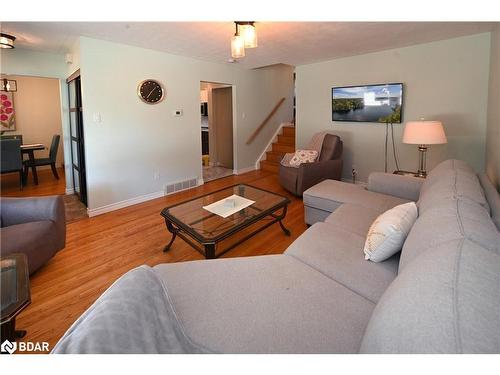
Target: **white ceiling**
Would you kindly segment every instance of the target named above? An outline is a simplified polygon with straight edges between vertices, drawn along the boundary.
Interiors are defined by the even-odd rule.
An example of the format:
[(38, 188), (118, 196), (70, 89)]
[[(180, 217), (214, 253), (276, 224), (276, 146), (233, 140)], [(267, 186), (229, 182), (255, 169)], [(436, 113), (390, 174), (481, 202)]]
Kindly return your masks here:
[[(254, 68), (280, 63), (299, 65), (412, 45), (422, 43), (490, 31), (494, 23), (462, 22), (262, 22), (257, 22), (259, 48), (246, 50), (247, 56), (237, 62), (243, 67)], [(3, 22), (1, 26), (2, 31), (15, 35), (17, 48), (64, 53), (68, 51), (79, 35), (142, 47), (219, 63), (226, 63), (230, 57), (230, 39), (234, 31), (234, 24), (229, 22), (55, 22)]]

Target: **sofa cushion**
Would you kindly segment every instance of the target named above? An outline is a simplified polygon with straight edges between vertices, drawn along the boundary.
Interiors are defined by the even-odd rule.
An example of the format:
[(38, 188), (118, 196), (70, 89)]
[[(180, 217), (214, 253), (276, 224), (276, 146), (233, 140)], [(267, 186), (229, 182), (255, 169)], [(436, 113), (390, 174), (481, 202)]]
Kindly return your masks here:
[(489, 211), (489, 207), (482, 188), (475, 172), (462, 161), (452, 160), (447, 160), (436, 167), (437, 171), (433, 170), (422, 186), (418, 203), (420, 212), (423, 212), (446, 199), (466, 199), (477, 203), (483, 206)]
[(396, 253), (401, 251), (404, 242), (414, 223), (417, 218), (417, 208), (414, 202), (409, 202), (395, 207), (381, 214), (371, 225), (367, 235), (364, 248), (365, 258), (375, 262), (380, 262), (386, 260)]
[(363, 237), (365, 238), (371, 225), (374, 221), (382, 212), (377, 210), (350, 203), (344, 203), (326, 218), (325, 222), (333, 224), (338, 228), (344, 229)]
[(303, 195), (304, 205), (323, 210), (332, 212), (344, 203), (351, 203), (383, 212), (397, 205), (408, 202), (408, 200), (403, 199), (379, 193), (371, 192), (359, 185), (333, 180), (325, 180), (306, 190)]
[(369, 262), (364, 259), (363, 249), (365, 237), (341, 228), (329, 223), (316, 223), (291, 244), (286, 251), (285, 255), (293, 257), (310, 266), (327, 276), (369, 300), (376, 303), (385, 290), (397, 275), (399, 256), (394, 256), (384, 262), (379, 263)]
[(499, 333), (500, 321), (500, 256), (496, 253), (486, 249), (467, 239), (458, 239), (429, 250), (409, 265), (405, 269), (389, 287), (380, 300), (370, 320), (361, 348), (361, 353), (500, 353), (500, 337)]
[(164, 281), (176, 313), (187, 335), (195, 342), (215, 351), (225, 353), (350, 353), (357, 352), (367, 323), (374, 308), (374, 304), (290, 256), (278, 255), (210, 260), (157, 265), (153, 268)]
[(406, 240), (402, 251), (399, 268), (399, 273), (419, 255), (428, 249), (456, 239), (466, 238), (482, 246), (494, 251), (500, 246), (500, 234), (493, 223), (488, 213), (485, 208), (478, 204), (469, 200), (456, 200), (446, 200), (436, 205), (432, 208), (420, 214)]

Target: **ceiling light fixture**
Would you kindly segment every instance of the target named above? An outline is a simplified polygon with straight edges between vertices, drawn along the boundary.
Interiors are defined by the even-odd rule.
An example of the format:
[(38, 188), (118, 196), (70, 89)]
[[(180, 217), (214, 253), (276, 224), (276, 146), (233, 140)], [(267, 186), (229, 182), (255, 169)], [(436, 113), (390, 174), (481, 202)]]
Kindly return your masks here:
[(4, 78), (1, 80), (1, 84), (0, 91), (9, 92), (16, 92), (17, 90), (17, 81), (15, 80), (8, 80), (7, 78)]
[(240, 33), (244, 39), (245, 43), (245, 48), (255, 48), (258, 46), (256, 29), (253, 21), (241, 21), (239, 22), (238, 22), (240, 30)]
[(245, 51), (244, 40), (242, 36), (240, 35), (237, 22), (235, 22), (235, 33), (233, 37), (231, 39), (231, 54), (232, 58), (240, 58), (245, 56)]
[(235, 33), (231, 40), (231, 55), (233, 59), (244, 57), (245, 55), (245, 48), (253, 48), (257, 47), (257, 35), (254, 21), (235, 21)]
[(14, 42), (16, 38), (16, 37), (13, 36), (8, 34), (2, 33), (0, 33), (0, 48), (8, 48), (13, 49), (14, 47)]

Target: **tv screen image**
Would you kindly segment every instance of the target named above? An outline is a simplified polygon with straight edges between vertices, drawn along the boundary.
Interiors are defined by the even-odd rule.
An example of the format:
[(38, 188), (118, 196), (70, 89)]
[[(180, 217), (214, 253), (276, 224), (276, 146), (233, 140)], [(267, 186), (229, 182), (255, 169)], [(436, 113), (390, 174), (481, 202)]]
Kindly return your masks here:
[(360, 122), (376, 122), (383, 123), (388, 122), (397, 123), (401, 123), (402, 119), (403, 93), (403, 83), (391, 83), (389, 84), (381, 84), (360, 86), (338, 87), (332, 88), (332, 120), (337, 121)]

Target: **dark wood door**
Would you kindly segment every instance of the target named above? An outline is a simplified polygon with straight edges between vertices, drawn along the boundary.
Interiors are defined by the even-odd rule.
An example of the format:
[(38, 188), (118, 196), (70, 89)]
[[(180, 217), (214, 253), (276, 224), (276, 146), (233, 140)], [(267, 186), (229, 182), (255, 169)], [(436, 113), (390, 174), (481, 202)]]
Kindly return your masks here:
[(87, 188), (86, 181), (85, 158), (84, 136), (81, 91), (81, 85), (80, 74), (76, 75), (72, 75), (68, 80), (69, 109), (70, 121), (71, 156), (72, 160), (72, 171), (74, 191), (79, 197), (81, 202), (87, 206)]

